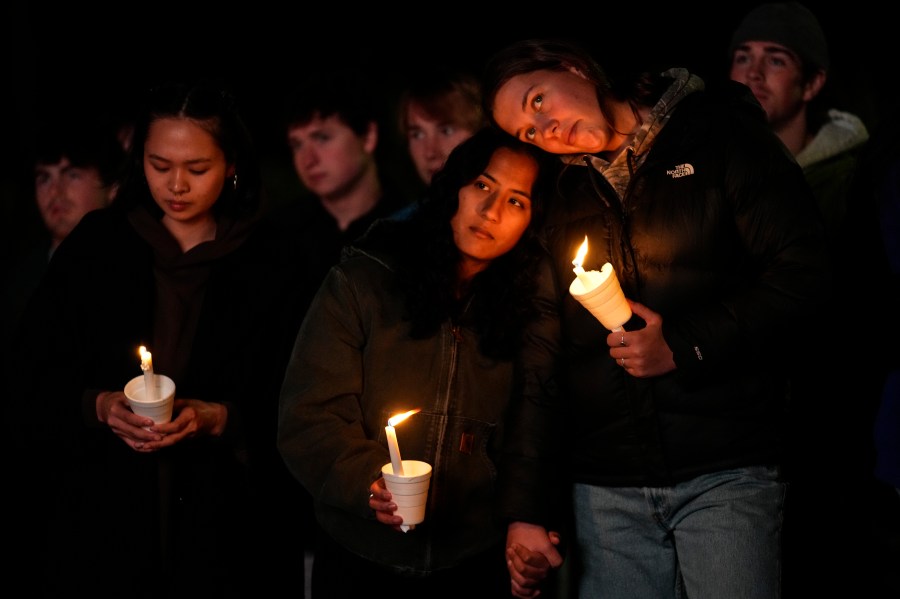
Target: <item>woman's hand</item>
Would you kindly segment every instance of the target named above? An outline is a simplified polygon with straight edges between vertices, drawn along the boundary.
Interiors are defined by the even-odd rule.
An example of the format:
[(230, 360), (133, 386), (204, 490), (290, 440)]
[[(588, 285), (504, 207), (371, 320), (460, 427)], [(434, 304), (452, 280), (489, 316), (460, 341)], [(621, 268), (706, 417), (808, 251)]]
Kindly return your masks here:
[(398, 506), (392, 500), (392, 494), (386, 488), (385, 482), (383, 477), (378, 479), (370, 485), (369, 507), (375, 511), (376, 519), (380, 522), (393, 528), (399, 532), (403, 532), (401, 528), (402, 521), (402, 517), (395, 514)]
[(658, 376), (676, 369), (672, 351), (662, 335), (662, 317), (658, 314), (640, 303), (628, 300), (634, 314), (643, 319), (647, 325), (639, 330), (611, 332), (606, 339), (610, 349), (610, 356), (630, 375), (641, 378)]
[(533, 599), (541, 594), (540, 585), (550, 573), (551, 569), (558, 568), (564, 560), (556, 548), (561, 540), (557, 532), (547, 532), (544, 527), (524, 522), (512, 522), (508, 528), (506, 553), (508, 569), (510, 573), (512, 595), (521, 599)]
[(146, 452), (153, 452), (165, 447), (171, 446), (185, 439), (206, 436), (221, 436), (224, 432), (228, 416), (227, 407), (223, 404), (192, 399), (176, 399), (173, 408), (174, 417), (172, 421), (150, 426), (150, 432), (155, 433), (157, 438), (135, 444), (134, 448), (139, 451)]
[(96, 414), (99, 421), (110, 427), (111, 431), (133, 449), (141, 452), (144, 445), (149, 442), (159, 442), (164, 437), (161, 433), (149, 430), (153, 425), (152, 419), (136, 415), (131, 410), (124, 392), (120, 391), (100, 392), (95, 399)]

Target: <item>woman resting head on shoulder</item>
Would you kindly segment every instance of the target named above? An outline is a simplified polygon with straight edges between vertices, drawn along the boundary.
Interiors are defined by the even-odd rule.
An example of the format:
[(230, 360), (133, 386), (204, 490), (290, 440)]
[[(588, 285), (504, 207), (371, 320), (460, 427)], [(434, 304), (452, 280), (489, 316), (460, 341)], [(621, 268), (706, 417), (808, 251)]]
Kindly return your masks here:
[[(779, 445), (791, 406), (808, 388), (804, 360), (772, 360), (773, 331), (789, 330), (796, 357), (808, 355), (831, 279), (820, 220), (802, 170), (771, 130), (749, 88), (729, 82), (708, 90), (703, 79), (682, 66), (640, 75), (620, 88), (583, 49), (566, 40), (536, 39), (515, 41), (492, 57), (484, 69), (485, 110), (507, 134), (557, 156), (568, 167), (548, 208), (549, 276), (540, 280), (547, 325), (531, 327), (521, 347), (522, 387), (516, 390), (516, 428), (505, 437), (504, 471), (517, 473), (498, 484), (497, 514), (510, 520), (507, 543), (542, 555), (555, 566), (562, 560), (543, 523), (552, 520), (558, 488), (571, 500), (573, 543), (580, 560), (577, 595), (594, 597), (669, 596), (740, 596), (752, 587), (755, 597), (780, 597), (785, 485), (781, 467), (791, 459)], [(612, 265), (634, 316), (619, 328), (606, 328), (564, 290), (572, 280), (572, 258), (586, 238), (591, 238), (591, 262)], [(669, 497), (691, 488), (677, 509), (664, 515), (679, 534), (659, 536), (660, 514), (648, 514), (642, 488), (658, 488)], [(517, 597), (532, 597), (536, 579), (510, 555), (510, 572)], [(552, 480), (561, 461), (573, 465), (558, 482)], [(647, 576), (647, 559), (654, 561), (653, 576)]]
[[(119, 206), (127, 210), (137, 206), (162, 224), (177, 241), (183, 253), (204, 241), (216, 239), (218, 228), (253, 218), (261, 207), (261, 175), (251, 136), (238, 111), (235, 98), (225, 89), (211, 82), (201, 81), (193, 84), (169, 82), (153, 88), (147, 96), (139, 119), (135, 122), (131, 153), (119, 197)], [(219, 231), (217, 236), (222, 238), (224, 231)]]
[(641, 74), (629, 89), (620, 89), (607, 75), (597, 61), (582, 48), (560, 40), (535, 39), (522, 41), (507, 47), (492, 57), (484, 72), (483, 87), (485, 112), (496, 125), (511, 135), (553, 154), (606, 154), (607, 159), (613, 158), (632, 140), (664, 87), (661, 77), (647, 73)]

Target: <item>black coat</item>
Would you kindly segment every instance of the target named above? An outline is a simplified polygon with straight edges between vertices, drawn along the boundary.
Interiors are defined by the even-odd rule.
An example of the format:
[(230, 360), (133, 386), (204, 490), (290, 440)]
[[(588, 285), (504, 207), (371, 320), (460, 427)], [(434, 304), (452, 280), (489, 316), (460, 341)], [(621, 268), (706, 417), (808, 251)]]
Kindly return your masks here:
[[(781, 459), (781, 427), (787, 399), (786, 376), (792, 353), (804, 352), (803, 322), (829, 282), (821, 224), (814, 213), (812, 195), (799, 168), (767, 126), (760, 108), (735, 95), (722, 100), (700, 91), (682, 99), (632, 178), (622, 202), (593, 166), (570, 166), (564, 175), (559, 196), (549, 203), (545, 234), (549, 254), (541, 293), (545, 315), (522, 352), (525, 378), (505, 471), (504, 514), (514, 519), (545, 523), (553, 511), (547, 491), (556, 479), (611, 486), (667, 486), (711, 471), (753, 464), (778, 464)], [(573, 278), (572, 261), (586, 234), (590, 240), (585, 270), (599, 270), (607, 260), (614, 266), (626, 296), (662, 314), (664, 338), (674, 353), (677, 369), (666, 375), (642, 379), (631, 377), (610, 357), (606, 329), (568, 293)], [(625, 329), (643, 326), (640, 318), (633, 317)]]
[(11, 363), (14, 410), (22, 461), (19, 482), (28, 499), (23, 501), (27, 561), (51, 592), (83, 590), (99, 596), (246, 596), (250, 589), (280, 588), (272, 578), (285, 543), (304, 544), (295, 538), (273, 544), (273, 535), (292, 534), (291, 512), (304, 510), (302, 492), (286, 471), (275, 447), (278, 393), (295, 335), (319, 276), (310, 274), (289, 250), (288, 242), (263, 228), (255, 229), (238, 248), (212, 260), (184, 375), (175, 378), (176, 396), (228, 404), (228, 426), (222, 438), (201, 437), (146, 456), (133, 451), (91, 412), (96, 390), (121, 390), (130, 379), (141, 374), (137, 348), (153, 337), (156, 294), (153, 251), (118, 208), (90, 212), (55, 253), (50, 269), (23, 318)]

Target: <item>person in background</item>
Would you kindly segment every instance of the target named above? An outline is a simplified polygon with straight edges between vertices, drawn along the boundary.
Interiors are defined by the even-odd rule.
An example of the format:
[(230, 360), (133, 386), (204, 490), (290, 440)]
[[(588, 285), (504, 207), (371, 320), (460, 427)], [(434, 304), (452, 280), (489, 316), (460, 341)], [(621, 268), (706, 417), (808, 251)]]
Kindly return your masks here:
[(117, 180), (124, 162), (125, 151), (114, 134), (99, 124), (79, 122), (59, 123), (45, 128), (39, 138), (34, 166), (35, 200), (49, 235), (48, 259), (59, 245), (87, 212), (109, 205), (114, 199), (117, 189)]
[[(827, 237), (830, 261), (836, 274), (864, 268), (868, 274), (850, 285), (838, 284), (829, 297), (822, 316), (832, 320), (835, 313), (867, 313), (878, 294), (877, 281), (889, 272), (881, 260), (876, 216), (857, 184), (870, 136), (866, 126), (856, 115), (832, 107), (829, 94), (830, 56), (826, 35), (814, 13), (800, 2), (759, 4), (746, 14), (732, 34), (729, 50), (731, 79), (747, 85), (765, 110), (769, 125), (799, 163), (816, 199)], [(789, 596), (821, 593), (856, 594), (870, 564), (871, 532), (868, 526), (822, 527), (821, 522), (835, 512), (864, 513), (870, 510), (875, 484), (872, 474), (874, 455), (873, 423), (886, 370), (882, 364), (870, 364), (864, 377), (845, 366), (845, 357), (832, 348), (833, 330), (824, 327), (815, 332), (819, 338), (797, 363), (792, 382), (791, 415), (794, 421), (787, 475), (797, 500), (788, 506), (784, 539), (786, 570), (785, 593)], [(883, 337), (878, 327), (861, 325), (856, 340), (861, 346), (879, 346)], [(842, 472), (842, 484), (833, 489), (826, 504), (821, 503), (821, 481), (837, 471)], [(826, 578), (817, 574), (822, 570), (832, 573)]]
[(125, 153), (113, 131), (98, 120), (70, 117), (47, 120), (39, 130), (33, 162), (34, 201), (43, 226), (41, 235), (11, 257), (3, 271), (4, 288), (0, 296), (0, 312), (3, 324), (2, 338), (5, 351), (16, 322), (47, 268), (54, 251), (87, 212), (109, 205), (114, 199), (117, 188), (117, 180), (124, 163)]
[[(364, 236), (348, 247), (341, 262), (331, 269), (306, 316), (296, 342), (281, 393), (278, 444), (288, 466), (314, 497), (316, 517), (324, 532), (316, 549), (311, 593), (319, 599), (385, 594), (396, 598), (481, 596), (502, 597), (511, 595), (504, 557), (505, 527), (494, 518), (495, 453), (505, 434), (503, 423), (511, 394), (513, 358), (526, 322), (538, 316), (531, 299), (536, 282), (532, 270), (539, 254), (535, 234), (543, 204), (544, 169), (556, 168), (534, 149), (488, 127), (456, 146), (418, 207), (407, 219), (380, 218)], [(403, 533), (393, 498), (381, 477), (381, 467), (390, 461), (384, 428), (391, 416), (413, 409), (421, 410), (397, 428), (403, 459), (427, 461), (433, 468), (424, 522)], [(550, 564), (534, 560), (531, 576), (546, 574)]]
[[(831, 284), (823, 231), (802, 172), (767, 125), (764, 114), (745, 86), (731, 83), (709, 92), (701, 78), (681, 68), (640, 75), (626, 86), (610, 78), (585, 48), (564, 39), (527, 39), (502, 48), (486, 64), (483, 85), (487, 115), (509, 135), (538, 146), (567, 165), (548, 204), (542, 239), (550, 254), (540, 273), (539, 297), (543, 318), (530, 327), (520, 353), (521, 378), (499, 473), (500, 512), (509, 520), (510, 571), (521, 597), (533, 597), (533, 577), (522, 574), (513, 550), (520, 546), (543, 553), (554, 566), (562, 560), (546, 529), (570, 499), (574, 513), (573, 574), (579, 597), (779, 598), (781, 577), (780, 537), (786, 489), (781, 472), (788, 375), (796, 358), (808, 349), (807, 328), (826, 325), (809, 319)], [(587, 236), (589, 243), (583, 269), (594, 270), (611, 263), (633, 313), (622, 330), (608, 330), (569, 293), (575, 257)]]
[(336, 263), (344, 246), (363, 234), (377, 218), (392, 214), (408, 203), (399, 186), (383, 175), (381, 146), (383, 114), (379, 90), (360, 69), (345, 67), (310, 72), (304, 80), (298, 83), (287, 101), (284, 118), (286, 137), (295, 170), (305, 189), (311, 194), (288, 204), (281, 217), (287, 227), (308, 238), (306, 243), (330, 265)]
[[(282, 127), (295, 171), (304, 189), (299, 197), (291, 198), (275, 210), (271, 220), (280, 237), (290, 238), (294, 241), (286, 250), (286, 257), (296, 261), (315, 276), (310, 279), (310, 295), (314, 295), (329, 269), (340, 260), (342, 249), (365, 232), (374, 221), (400, 211), (408, 205), (406, 197), (394, 180), (386, 175), (382, 166), (387, 157), (387, 146), (383, 137), (384, 110), (380, 99), (382, 90), (359, 68), (343, 66), (309, 71), (293, 88), (286, 99), (281, 117)], [(295, 498), (296, 513), (303, 521), (304, 554), (311, 557), (320, 532), (312, 511), (312, 499), (304, 487), (302, 498)]]
[(398, 122), (401, 138), (406, 140), (408, 150), (416, 171), (423, 184), (427, 186), (436, 172), (442, 167), (452, 149), (487, 124), (483, 111), (479, 79), (473, 74), (464, 70), (423, 70), (418, 72), (401, 93), (398, 103)]
[[(289, 241), (277, 237), (261, 218), (265, 206), (255, 148), (230, 91), (214, 81), (166, 83), (150, 89), (136, 117), (131, 153), (114, 203), (85, 215), (57, 250), (17, 329), (14, 357), (5, 365), (15, 449), (34, 458), (12, 468), (13, 487), (26, 491), (14, 499), (17, 521), (11, 528), (22, 563), (15, 572), (36, 596), (84, 593), (96, 597), (146, 597), (235, 598), (273, 595), (304, 575), (285, 547), (299, 542), (292, 507), (282, 504), (281, 490), (290, 477), (275, 447), (278, 390), (300, 321), (297, 315), (311, 298), (303, 296), (305, 271), (284, 251)], [(150, 349), (155, 371), (177, 383), (173, 420), (156, 424), (131, 412), (122, 388), (140, 372), (139, 346)]]
[(830, 60), (826, 37), (816, 16), (800, 2), (777, 2), (758, 5), (747, 13), (732, 35), (729, 48), (731, 79), (747, 85), (765, 110), (769, 124), (801, 166), (817, 200), (830, 239), (838, 236), (848, 209), (852, 209), (852, 199), (849, 194), (861, 150), (869, 137), (868, 129), (857, 115), (828, 106), (827, 86)]

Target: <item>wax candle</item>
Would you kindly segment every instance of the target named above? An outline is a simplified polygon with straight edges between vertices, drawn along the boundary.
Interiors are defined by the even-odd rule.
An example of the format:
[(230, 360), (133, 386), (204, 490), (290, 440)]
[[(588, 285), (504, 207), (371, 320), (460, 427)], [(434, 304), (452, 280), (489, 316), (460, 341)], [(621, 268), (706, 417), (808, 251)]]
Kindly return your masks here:
[(420, 410), (416, 409), (393, 416), (388, 420), (388, 424), (385, 429), (393, 472), (400, 476), (404, 475), (402, 460), (396, 434), (395, 426)]
[(146, 350), (146, 346), (140, 346), (139, 352), (141, 359), (141, 368), (144, 375), (145, 401), (155, 401), (157, 398), (155, 379), (152, 363), (152, 354)]
[(385, 427), (385, 428), (388, 445), (393, 471), (396, 475), (404, 475), (400, 452), (395, 429), (393, 426), (389, 425)]

